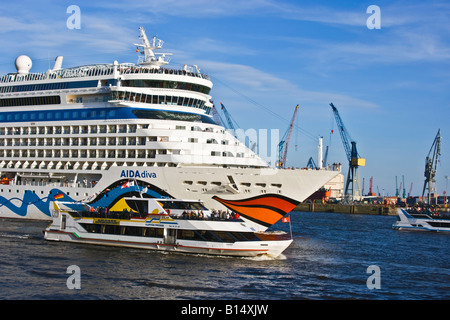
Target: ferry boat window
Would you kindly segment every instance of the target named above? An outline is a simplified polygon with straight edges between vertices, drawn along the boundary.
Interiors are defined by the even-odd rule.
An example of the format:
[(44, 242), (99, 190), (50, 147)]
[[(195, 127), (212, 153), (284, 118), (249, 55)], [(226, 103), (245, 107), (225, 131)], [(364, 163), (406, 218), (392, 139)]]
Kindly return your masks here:
[(236, 238), (239, 241), (256, 241), (260, 240), (254, 233), (250, 232), (230, 232), (232, 236)]
[(194, 230), (178, 230), (177, 238), (179, 239), (190, 240), (201, 240), (201, 237), (197, 236)]
[(218, 237), (224, 242), (235, 242), (236, 240), (229, 232), (223, 231), (214, 231), (214, 234)]
[(200, 236), (202, 240), (207, 241), (214, 241), (216, 242), (220, 240), (220, 239), (211, 232), (206, 230), (199, 230), (195, 232)]
[(105, 225), (103, 231), (103, 233), (107, 234), (111, 234), (120, 235), (122, 232), (121, 227), (117, 225)]
[(62, 215), (61, 216), (61, 229), (65, 229), (66, 227), (66, 215), (64, 214)]
[(140, 227), (136, 227), (129, 226), (125, 227), (125, 235), (136, 236), (142, 236), (143, 234), (143, 229), (145, 228)]
[(126, 199), (126, 202), (129, 207), (135, 211), (140, 212), (138, 213), (144, 214), (148, 213), (148, 200), (144, 199)]
[(152, 237), (161, 238), (163, 237), (163, 233), (164, 229), (162, 228), (145, 228), (145, 234), (143, 234), (147, 237)]

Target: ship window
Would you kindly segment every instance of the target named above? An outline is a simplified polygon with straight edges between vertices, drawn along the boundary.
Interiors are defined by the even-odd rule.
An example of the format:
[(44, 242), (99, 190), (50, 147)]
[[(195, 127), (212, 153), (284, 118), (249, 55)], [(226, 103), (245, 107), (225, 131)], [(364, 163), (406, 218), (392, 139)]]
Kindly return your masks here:
[(158, 110), (146, 110), (136, 109), (131, 112), (139, 118), (151, 119), (164, 120), (173, 120), (195, 122), (200, 122), (212, 124), (216, 124), (215, 123), (212, 118), (208, 116), (197, 114), (178, 112)]
[(193, 84), (185, 82), (168, 81), (152, 80), (122, 80), (122, 87), (140, 87), (159, 88), (178, 89), (182, 90), (186, 90), (200, 92), (205, 94), (209, 94), (211, 88), (201, 85)]
[(60, 104), (61, 102), (60, 96), (45, 96), (43, 97), (36, 97), (16, 98), (12, 98), (0, 99), (0, 107), (13, 106), (22, 106), (35, 105), (56, 104)]

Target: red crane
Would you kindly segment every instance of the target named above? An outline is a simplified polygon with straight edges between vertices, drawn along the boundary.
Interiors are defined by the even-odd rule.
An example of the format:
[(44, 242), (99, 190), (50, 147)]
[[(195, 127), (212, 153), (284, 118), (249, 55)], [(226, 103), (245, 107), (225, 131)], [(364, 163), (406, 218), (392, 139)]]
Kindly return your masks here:
[(373, 185), (373, 177), (370, 178), (369, 192), (368, 196), (377, 196), (375, 195), (377, 194), (373, 193), (372, 189)]

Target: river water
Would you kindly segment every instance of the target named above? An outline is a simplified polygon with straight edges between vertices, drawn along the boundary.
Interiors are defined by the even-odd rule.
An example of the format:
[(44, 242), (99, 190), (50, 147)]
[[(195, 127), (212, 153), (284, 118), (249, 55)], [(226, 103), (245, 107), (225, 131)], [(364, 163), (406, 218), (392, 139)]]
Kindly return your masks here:
[[(0, 300), (86, 299), (207, 300), (227, 300), (231, 299), (260, 300), (328, 299), (413, 300), (419, 299), (432, 300), (450, 299), (450, 234), (403, 231), (392, 230), (391, 226), (397, 217), (324, 213), (292, 212), (291, 219), (294, 242), (279, 259), (216, 257), (155, 252), (135, 249), (119, 248), (44, 241), (42, 231), (48, 223), (44, 222), (0, 219)], [(80, 289), (69, 289), (68, 283), (73, 273), (66, 273), (69, 266), (79, 267)], [(289, 224), (279, 222), (274, 227), (290, 232)]]

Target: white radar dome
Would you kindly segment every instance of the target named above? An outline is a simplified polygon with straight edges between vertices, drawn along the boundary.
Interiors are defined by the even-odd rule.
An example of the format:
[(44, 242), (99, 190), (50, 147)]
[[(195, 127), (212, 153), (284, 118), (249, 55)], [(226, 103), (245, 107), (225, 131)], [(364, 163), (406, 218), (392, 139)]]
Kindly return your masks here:
[(31, 68), (32, 66), (32, 61), (28, 56), (24, 55), (20, 55), (20, 56), (16, 58), (15, 63), (16, 68), (18, 73), (21, 74), (27, 74)]

